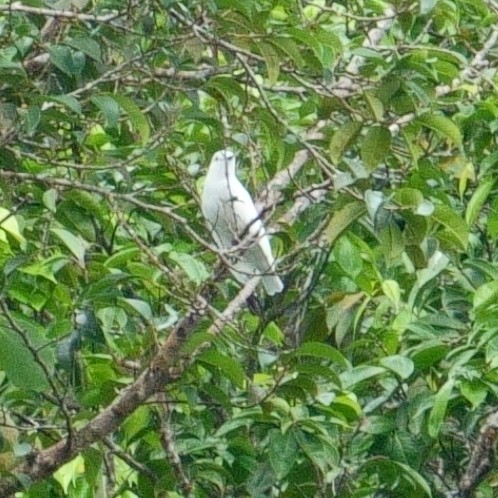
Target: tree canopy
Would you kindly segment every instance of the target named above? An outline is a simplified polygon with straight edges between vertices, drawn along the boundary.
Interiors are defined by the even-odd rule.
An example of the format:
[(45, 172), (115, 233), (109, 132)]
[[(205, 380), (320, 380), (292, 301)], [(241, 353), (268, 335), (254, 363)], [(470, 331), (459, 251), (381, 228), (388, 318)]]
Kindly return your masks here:
[[(495, 444), (498, 433), (498, 292), (497, 121), (498, 5), (494, 0), (184, 0), (74, 0), (13, 2), (0, 0), (0, 482), (0, 496), (39, 497), (311, 497), (486, 498), (496, 496)], [(271, 237), (285, 291), (270, 298), (254, 278), (241, 288), (225, 268), (231, 258), (217, 249), (200, 214), (199, 201), (207, 165), (214, 151), (229, 147), (238, 154), (240, 179), (253, 194)]]

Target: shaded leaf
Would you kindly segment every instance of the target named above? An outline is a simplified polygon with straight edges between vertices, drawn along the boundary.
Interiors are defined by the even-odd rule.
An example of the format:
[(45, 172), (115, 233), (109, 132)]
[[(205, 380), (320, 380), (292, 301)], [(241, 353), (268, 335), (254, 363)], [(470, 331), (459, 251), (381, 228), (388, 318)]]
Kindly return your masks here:
[(334, 134), (331, 139), (329, 148), (331, 159), (336, 165), (340, 162), (344, 154), (350, 147), (360, 132), (363, 125), (358, 121), (349, 121), (339, 128)]
[(257, 45), (265, 60), (266, 65), (268, 74), (269, 84), (274, 85), (277, 81), (279, 76), (280, 70), (280, 60), (279, 56), (277, 52), (271, 44), (261, 42), (257, 44)]
[(381, 457), (372, 459), (361, 466), (360, 470), (369, 476), (376, 475), (383, 485), (388, 485), (392, 490), (396, 489), (397, 496), (405, 498), (415, 498), (432, 497), (430, 488), (426, 480), (415, 470), (403, 463), (390, 460)]
[(366, 213), (366, 208), (364, 202), (352, 202), (347, 204), (335, 212), (324, 233), (324, 237), (328, 244), (333, 244), (342, 233), (345, 230), (353, 223)]
[(108, 95), (93, 95), (91, 101), (100, 109), (104, 116), (106, 121), (106, 127), (111, 128), (116, 128), (118, 123), (120, 112), (119, 106), (115, 98)]
[(234, 359), (223, 355), (219, 352), (213, 349), (205, 351), (197, 357), (197, 361), (207, 364), (215, 368), (215, 371), (217, 371), (232, 381), (237, 387), (242, 388), (245, 383), (245, 374), (239, 363)]
[(144, 144), (148, 142), (150, 134), (150, 127), (146, 115), (131, 98), (121, 94), (117, 94), (112, 97), (127, 114), (133, 129), (137, 132), (141, 139), (141, 143)]
[(362, 142), (360, 153), (362, 160), (368, 168), (375, 169), (384, 159), (389, 151), (391, 142), (391, 135), (388, 129), (376, 126), (370, 128), (367, 133)]
[[(0, 370), (4, 370), (10, 381), (16, 386), (23, 389), (31, 389), (37, 391), (44, 391), (50, 387), (48, 380), (42, 367), (36, 358), (34, 354), (43, 343), (43, 339), (32, 323), (25, 323), (17, 317), (16, 321), (17, 325), (22, 329), (24, 337), (30, 342), (30, 349), (26, 344), (25, 340), (20, 333), (12, 329), (10, 325), (3, 319), (0, 323), (0, 341), (2, 345), (0, 349)], [(39, 360), (46, 362), (47, 356), (38, 354)], [(26, 324), (29, 328), (25, 328)]]
[(465, 251), (468, 245), (469, 233), (468, 227), (464, 220), (448, 206), (442, 205), (437, 205), (432, 215), (432, 219), (433, 219), (445, 227), (444, 233), (439, 233), (438, 236), (441, 240), (446, 240), (458, 245), (460, 249)]
[(174, 251), (170, 251), (168, 256), (171, 260), (176, 262), (185, 272), (189, 279), (198, 285), (204, 281), (209, 277), (209, 273), (203, 263), (198, 259), (186, 253), (179, 253)]
[(325, 359), (338, 364), (344, 368), (350, 367), (349, 363), (343, 355), (335, 348), (327, 344), (315, 342), (306, 342), (295, 350), (293, 354), (295, 356), (309, 356), (321, 359)]

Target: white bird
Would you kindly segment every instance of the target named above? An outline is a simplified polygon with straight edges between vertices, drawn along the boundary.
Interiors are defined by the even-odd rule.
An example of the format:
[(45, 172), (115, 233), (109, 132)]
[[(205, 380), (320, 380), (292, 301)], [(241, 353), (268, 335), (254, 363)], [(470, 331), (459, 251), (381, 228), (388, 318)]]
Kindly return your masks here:
[(243, 284), (256, 275), (260, 275), (267, 294), (272, 295), (283, 291), (283, 284), (281, 280), (275, 273), (275, 259), (272, 253), (269, 236), (266, 232), (251, 196), (238, 179), (235, 172), (236, 166), (235, 154), (229, 150), (220, 150), (213, 155), (206, 177), (201, 198), (201, 207), (203, 215), (209, 226), (216, 244), (221, 250), (228, 250), (240, 244), (240, 249), (234, 251), (235, 262), (231, 265), (230, 270), (236, 279)]

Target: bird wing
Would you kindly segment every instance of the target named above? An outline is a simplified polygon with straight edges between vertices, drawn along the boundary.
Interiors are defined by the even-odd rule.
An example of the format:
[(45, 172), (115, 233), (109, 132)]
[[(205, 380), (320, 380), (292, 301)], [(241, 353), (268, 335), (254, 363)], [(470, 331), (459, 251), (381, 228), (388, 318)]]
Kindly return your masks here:
[(204, 217), (209, 223), (213, 238), (218, 246), (223, 249), (229, 249), (241, 243), (241, 250), (235, 257), (230, 269), (235, 278), (241, 283), (245, 283), (251, 276), (263, 274), (263, 283), (270, 296), (282, 290), (283, 285), (279, 277), (273, 274), (275, 262), (272, 251), (269, 237), (266, 232), (258, 212), (249, 193), (237, 178), (230, 178), (230, 182), (210, 182), (205, 185), (201, 200), (201, 205)]
[(244, 248), (246, 243), (248, 247), (243, 251), (243, 255), (241, 259), (246, 261), (252, 268), (253, 275), (255, 270), (262, 272), (268, 272), (273, 266), (275, 261), (272, 252), (270, 241), (262, 222), (260, 216), (248, 191), (237, 181), (238, 185), (231, 190), (233, 195), (229, 202), (233, 211), (236, 229), (238, 237), (237, 241), (242, 243)]

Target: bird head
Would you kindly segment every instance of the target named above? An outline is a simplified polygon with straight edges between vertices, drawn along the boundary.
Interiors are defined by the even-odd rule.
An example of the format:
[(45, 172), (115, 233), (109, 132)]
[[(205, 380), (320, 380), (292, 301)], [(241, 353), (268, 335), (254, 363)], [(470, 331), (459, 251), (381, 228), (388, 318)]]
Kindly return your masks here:
[(235, 176), (235, 170), (236, 164), (235, 155), (232, 151), (228, 149), (224, 149), (216, 152), (213, 156), (209, 168), (209, 173), (213, 173), (216, 177), (221, 178), (226, 177)]

